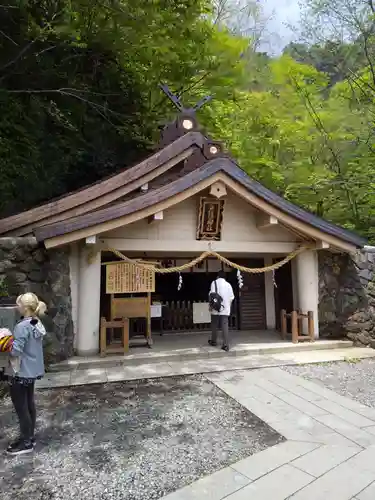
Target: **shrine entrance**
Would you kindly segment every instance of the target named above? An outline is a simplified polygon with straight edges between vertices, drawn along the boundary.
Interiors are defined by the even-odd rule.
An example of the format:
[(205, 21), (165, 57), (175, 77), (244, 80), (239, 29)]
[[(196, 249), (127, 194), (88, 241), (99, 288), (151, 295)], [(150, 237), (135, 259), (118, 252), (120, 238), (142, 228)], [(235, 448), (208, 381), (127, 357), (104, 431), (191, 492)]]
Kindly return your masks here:
[[(264, 273), (256, 274), (246, 274), (242, 275), (243, 287), (239, 287), (238, 275), (236, 270), (225, 265), (215, 258), (208, 258), (191, 268), (187, 269), (180, 273), (175, 272), (155, 275), (154, 291), (148, 294), (144, 292), (138, 293), (121, 293), (111, 294), (107, 293), (106, 262), (116, 262), (120, 264), (121, 260), (113, 261), (113, 254), (104, 252), (102, 257), (101, 284), (101, 302), (100, 313), (101, 317), (113, 319), (113, 300), (118, 299), (132, 299), (148, 297), (150, 308), (150, 317), (129, 317), (129, 336), (132, 340), (131, 344), (138, 344), (137, 339), (144, 339), (147, 335), (148, 321), (154, 340), (165, 334), (178, 334), (206, 332), (210, 331), (210, 323), (211, 319), (208, 306), (208, 295), (212, 281), (216, 279), (219, 270), (224, 270), (227, 279), (232, 285), (235, 296), (229, 320), (229, 326), (231, 330), (256, 331), (266, 330), (266, 314), (265, 277)], [(180, 266), (190, 261), (191, 257), (182, 258), (156, 257), (143, 257), (143, 260), (155, 262), (166, 268)], [(234, 259), (230, 259), (248, 267), (264, 267), (264, 259)], [(121, 331), (117, 331), (117, 337), (121, 338)], [(141, 258), (133, 255), (132, 259), (137, 260)]]
[[(166, 333), (182, 333), (206, 331), (210, 330), (210, 315), (208, 309), (208, 295), (212, 281), (216, 279), (218, 271), (222, 268), (220, 263), (212, 259), (193, 269), (181, 273), (159, 274), (155, 275), (155, 291), (150, 294), (151, 314), (151, 330), (153, 335), (162, 335)], [(240, 328), (239, 310), (239, 291), (235, 270), (226, 270), (227, 279), (232, 285), (236, 298), (233, 304), (229, 323), (232, 330)], [(111, 318), (111, 302), (114, 296), (106, 292), (106, 266), (102, 264), (101, 279), (101, 316)], [(144, 337), (147, 327), (147, 318), (129, 318), (129, 338)], [(176, 262), (188, 261), (190, 258), (182, 259), (165, 258), (161, 260), (165, 266), (174, 266)], [(146, 296), (146, 293), (132, 294), (116, 293), (115, 298), (132, 298)]]

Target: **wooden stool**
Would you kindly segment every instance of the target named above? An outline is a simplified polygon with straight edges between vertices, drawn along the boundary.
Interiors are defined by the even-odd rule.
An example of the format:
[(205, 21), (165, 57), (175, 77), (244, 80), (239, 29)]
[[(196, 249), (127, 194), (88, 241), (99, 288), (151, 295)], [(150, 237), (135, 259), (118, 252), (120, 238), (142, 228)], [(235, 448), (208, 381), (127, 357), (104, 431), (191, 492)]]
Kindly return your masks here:
[[(127, 353), (129, 350), (129, 320), (125, 318), (121, 320), (108, 321), (102, 316), (100, 324), (100, 355), (104, 356), (108, 353), (116, 354), (123, 353)], [(122, 328), (122, 345), (114, 344), (107, 344), (107, 330), (115, 328)]]
[(151, 295), (149, 292), (146, 297), (116, 298), (111, 295), (111, 310), (110, 314), (111, 320), (116, 320), (120, 318), (146, 318), (146, 345), (151, 348), (152, 344), (151, 323)]

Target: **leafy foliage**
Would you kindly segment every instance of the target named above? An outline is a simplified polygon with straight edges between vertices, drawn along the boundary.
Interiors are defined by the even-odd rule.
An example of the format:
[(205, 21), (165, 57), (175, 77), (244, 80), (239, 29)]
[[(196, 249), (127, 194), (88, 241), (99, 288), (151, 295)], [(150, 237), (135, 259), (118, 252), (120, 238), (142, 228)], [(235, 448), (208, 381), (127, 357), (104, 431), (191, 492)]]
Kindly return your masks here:
[[(145, 156), (154, 142), (159, 123), (168, 119), (173, 111), (168, 100), (159, 92), (158, 83), (165, 82), (189, 104), (208, 94), (216, 98), (200, 112), (200, 120), (215, 138), (223, 140), (244, 169), (256, 179), (298, 204), (328, 219), (375, 239), (375, 157), (374, 122), (375, 110), (374, 27), (375, 11), (367, 0), (308, 0), (305, 4), (305, 31), (300, 44), (289, 44), (281, 57), (273, 58), (255, 51), (258, 13), (256, 2), (239, 2), (255, 23), (249, 34), (241, 27), (241, 19), (227, 17), (226, 0), (58, 0), (54, 2), (31, 0), (10, 0), (0, 10), (0, 214), (14, 213), (107, 176)], [(330, 19), (331, 32), (318, 31), (323, 19)], [(338, 32), (345, 33), (344, 43)]]
[(352, 74), (364, 66), (365, 62), (365, 58), (361, 50), (361, 46), (358, 42), (350, 43), (345, 43), (333, 40), (327, 40), (325, 43), (311, 45), (300, 43), (291, 43), (283, 50), (284, 54), (288, 54), (294, 59), (299, 62), (313, 66), (319, 71), (325, 73), (329, 78), (330, 86), (347, 78)]
[(205, 59), (207, 40), (212, 38), (210, 24), (201, 19), (207, 8), (206, 3), (187, 0), (182, 2), (137, 0), (106, 1), (86, 0), (48, 2), (15, 0), (0, 9), (0, 114), (0, 209), (3, 214), (20, 210), (52, 197), (83, 186), (115, 171), (145, 155), (152, 142), (152, 133), (157, 130), (156, 121), (165, 118), (166, 106), (160, 99), (157, 84), (166, 79), (176, 88), (194, 81), (200, 73), (218, 64), (210, 54)]

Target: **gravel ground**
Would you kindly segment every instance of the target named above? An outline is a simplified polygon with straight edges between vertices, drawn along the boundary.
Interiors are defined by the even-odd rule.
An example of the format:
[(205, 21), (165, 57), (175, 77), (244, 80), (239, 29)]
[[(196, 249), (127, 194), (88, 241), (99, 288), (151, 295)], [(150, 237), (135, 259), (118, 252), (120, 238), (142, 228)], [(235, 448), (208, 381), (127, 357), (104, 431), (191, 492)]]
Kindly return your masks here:
[(298, 366), (289, 366), (279, 367), (292, 374), (301, 376), (307, 379), (320, 384), (345, 396), (371, 407), (375, 407), (375, 359), (367, 359), (357, 362), (336, 362), (321, 364), (314, 364)]
[[(71, 498), (97, 500), (147, 500), (158, 499), (166, 494), (247, 456), (280, 442), (284, 439), (266, 424), (241, 406), (201, 375), (161, 379), (38, 391), (37, 404), (39, 408), (39, 427), (37, 448), (33, 455), (15, 458), (0, 455), (0, 500), (65, 500)], [(15, 432), (15, 420), (9, 399), (1, 404), (0, 415), (2, 435), (0, 445), (6, 446), (6, 438)]]

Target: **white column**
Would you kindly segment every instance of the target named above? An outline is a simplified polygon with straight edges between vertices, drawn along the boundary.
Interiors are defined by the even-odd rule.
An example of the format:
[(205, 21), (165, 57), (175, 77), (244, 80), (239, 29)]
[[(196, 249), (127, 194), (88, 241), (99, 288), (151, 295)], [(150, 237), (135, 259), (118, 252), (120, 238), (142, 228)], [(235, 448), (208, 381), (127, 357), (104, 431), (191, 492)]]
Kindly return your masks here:
[[(265, 291), (266, 313), (266, 324), (268, 330), (276, 330), (275, 299), (273, 277), (273, 272), (264, 272), (265, 282)], [(271, 255), (267, 255), (264, 259), (264, 263), (265, 267), (272, 265), (273, 259)]]
[(89, 246), (85, 246), (80, 248), (80, 257), (79, 262), (80, 266), (79, 285), (78, 333), (77, 338), (77, 354), (86, 356), (95, 354), (99, 352), (100, 307), (100, 287), (101, 265), (101, 256), (100, 251), (95, 252), (95, 248)]
[[(296, 268), (298, 288), (298, 306), (302, 313), (306, 313), (309, 311), (313, 311), (314, 318), (315, 338), (319, 337), (318, 313), (319, 291), (319, 280), (317, 250), (308, 250), (303, 252), (296, 257)], [(304, 333), (307, 333), (307, 322), (304, 320)]]
[(80, 275), (79, 247), (77, 243), (73, 243), (70, 247), (69, 261), (70, 271), (71, 294), (72, 306), (72, 316), (74, 336), (74, 350), (77, 351), (77, 343), (78, 321), (79, 295), (79, 273)]

